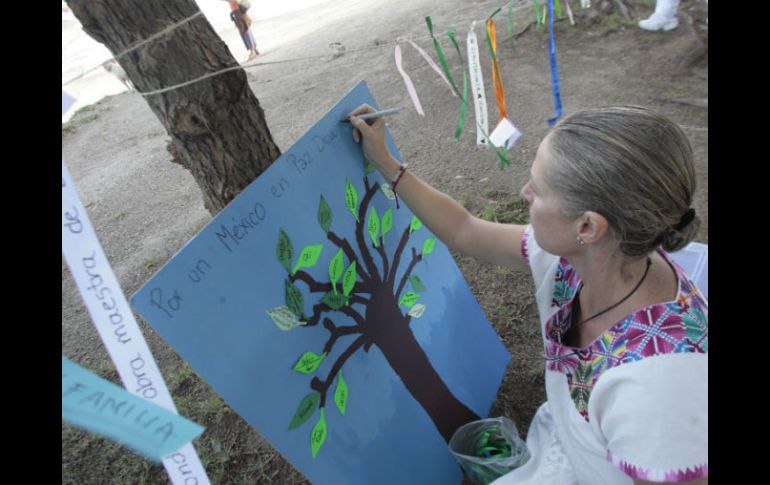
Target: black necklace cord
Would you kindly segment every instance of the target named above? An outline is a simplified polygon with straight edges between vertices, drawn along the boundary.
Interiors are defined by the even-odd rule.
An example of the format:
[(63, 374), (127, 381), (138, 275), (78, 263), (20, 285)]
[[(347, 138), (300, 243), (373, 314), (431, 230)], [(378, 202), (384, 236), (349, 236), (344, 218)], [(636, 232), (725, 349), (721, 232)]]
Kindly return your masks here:
[[(620, 305), (633, 295), (639, 288), (646, 278), (652, 263), (651, 259), (648, 255), (647, 259), (647, 263), (645, 271), (642, 277), (635, 287), (622, 299), (616, 303), (590, 317), (579, 322), (577, 325), (581, 325), (604, 314)], [(577, 291), (575, 299), (578, 310), (579, 308), (579, 296), (583, 286), (583, 282), (581, 280), (580, 286)]]

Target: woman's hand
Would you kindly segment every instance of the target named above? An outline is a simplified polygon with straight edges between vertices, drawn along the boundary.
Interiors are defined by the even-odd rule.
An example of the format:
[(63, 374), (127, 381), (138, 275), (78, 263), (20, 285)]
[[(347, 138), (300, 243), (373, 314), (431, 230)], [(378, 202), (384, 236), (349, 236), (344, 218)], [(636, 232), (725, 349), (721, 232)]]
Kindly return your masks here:
[(366, 121), (359, 118), (357, 116), (376, 111), (366, 103), (357, 108), (348, 115), (353, 128), (353, 137), (356, 143), (361, 143), (363, 152), (366, 159), (376, 166), (381, 173), (389, 180), (392, 178), (394, 170), (397, 170), (398, 164), (393, 158), (388, 150), (385, 131), (385, 121), (381, 118)]

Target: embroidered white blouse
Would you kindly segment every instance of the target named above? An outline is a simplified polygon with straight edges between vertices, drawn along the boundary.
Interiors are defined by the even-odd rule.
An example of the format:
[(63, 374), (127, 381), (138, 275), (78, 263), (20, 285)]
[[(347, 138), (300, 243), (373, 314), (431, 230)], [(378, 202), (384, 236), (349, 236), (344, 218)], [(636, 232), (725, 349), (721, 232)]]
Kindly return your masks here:
[(587, 347), (580, 349), (562, 344), (562, 337), (570, 326), (573, 300), (580, 278), (567, 261), (542, 250), (534, 239), (530, 225), (522, 240), (522, 254), (530, 266), (534, 278), (546, 359), (545, 386), (548, 400), (537, 410), (526, 439), (532, 456), (528, 463), (496, 480), (493, 485), (631, 485), (634, 478), (657, 482), (684, 482), (708, 475), (708, 302), (682, 269), (662, 250), (658, 250), (676, 272), (679, 292), (675, 300), (642, 308), (615, 324)]

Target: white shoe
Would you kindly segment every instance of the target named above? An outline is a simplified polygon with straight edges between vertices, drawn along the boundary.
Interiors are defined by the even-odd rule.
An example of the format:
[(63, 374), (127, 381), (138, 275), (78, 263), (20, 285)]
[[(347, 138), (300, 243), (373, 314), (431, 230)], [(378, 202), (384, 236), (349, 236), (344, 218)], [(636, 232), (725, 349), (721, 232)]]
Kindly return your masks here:
[(654, 12), (649, 18), (638, 22), (639, 27), (645, 30), (652, 31), (656, 31), (660, 30), (669, 31), (678, 27), (678, 19), (676, 16), (669, 18)]

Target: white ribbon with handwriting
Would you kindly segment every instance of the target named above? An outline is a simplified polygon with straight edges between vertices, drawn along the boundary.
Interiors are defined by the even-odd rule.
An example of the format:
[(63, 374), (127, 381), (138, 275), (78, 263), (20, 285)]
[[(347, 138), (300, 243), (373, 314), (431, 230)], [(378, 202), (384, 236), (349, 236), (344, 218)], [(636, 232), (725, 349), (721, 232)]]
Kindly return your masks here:
[[(90, 315), (115, 365), (122, 382), (128, 391), (178, 414), (168, 389), (100, 244), (85, 210), (77, 194), (74, 184), (62, 159), (62, 252)], [(163, 463), (173, 484), (178, 485), (210, 485), (209, 479), (192, 444), (188, 443), (165, 459)]]
[(475, 24), (474, 20), (467, 36), (467, 52), (469, 65), (471, 85), (471, 92), (474, 100), (477, 136), (477, 145), (488, 146), (486, 133), (488, 132), (488, 116), (482, 72), (479, 55), (478, 44), (478, 40), (474, 30)]

